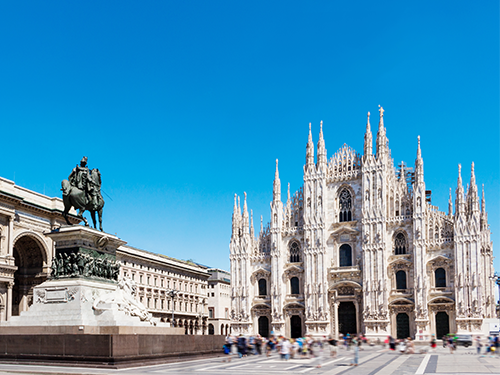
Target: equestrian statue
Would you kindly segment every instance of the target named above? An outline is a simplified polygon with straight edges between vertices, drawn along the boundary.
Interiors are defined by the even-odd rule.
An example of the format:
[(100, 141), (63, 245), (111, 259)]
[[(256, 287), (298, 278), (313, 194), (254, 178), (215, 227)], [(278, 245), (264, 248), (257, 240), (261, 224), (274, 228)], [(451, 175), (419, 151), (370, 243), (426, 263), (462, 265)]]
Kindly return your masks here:
[(80, 162), (73, 170), (67, 180), (63, 180), (61, 184), (62, 186), (64, 209), (63, 215), (68, 225), (71, 225), (67, 216), (69, 211), (73, 206), (78, 212), (77, 217), (85, 222), (85, 226), (89, 226), (88, 222), (82, 214), (86, 211), (90, 211), (94, 226), (97, 230), (96, 221), (96, 213), (97, 211), (99, 222), (99, 229), (103, 232), (102, 221), (102, 210), (104, 205), (104, 201), (101, 194), (101, 175), (97, 168), (90, 170), (87, 166), (87, 157), (84, 156)]

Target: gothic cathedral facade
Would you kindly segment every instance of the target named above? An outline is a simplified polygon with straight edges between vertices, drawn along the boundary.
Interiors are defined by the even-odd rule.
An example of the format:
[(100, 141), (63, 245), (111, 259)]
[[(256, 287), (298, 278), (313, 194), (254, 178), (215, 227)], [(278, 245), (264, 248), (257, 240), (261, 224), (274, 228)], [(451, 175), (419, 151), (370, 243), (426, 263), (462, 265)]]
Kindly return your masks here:
[(364, 156), (360, 155), (345, 144), (328, 162), (321, 124), (315, 163), (311, 127), (307, 144), (303, 186), (291, 196), (289, 187), (286, 204), (282, 203), (277, 160), (270, 223), (255, 234), (252, 214), (247, 211), (246, 192), (242, 211), (239, 198), (235, 195), (230, 246), (232, 332), (238, 334), (284, 335), (288, 337), (297, 337), (309, 334), (318, 336), (361, 333), (372, 338), (384, 338), (388, 335), (400, 338), (412, 337), (417, 340), (428, 340), (433, 333), (439, 338), (450, 332), (482, 332), (487, 321), (495, 317), (493, 270), (493, 257), (483, 189), (481, 205), (472, 163), (470, 182), (464, 191), (459, 165), (454, 212), (450, 188), (448, 213), (441, 212), (430, 203), (430, 191), (426, 190), (419, 137), (414, 170), (402, 164), (396, 169), (392, 160), (383, 119), (384, 110), (380, 108), (379, 124), (374, 154), (369, 112), (364, 141)]

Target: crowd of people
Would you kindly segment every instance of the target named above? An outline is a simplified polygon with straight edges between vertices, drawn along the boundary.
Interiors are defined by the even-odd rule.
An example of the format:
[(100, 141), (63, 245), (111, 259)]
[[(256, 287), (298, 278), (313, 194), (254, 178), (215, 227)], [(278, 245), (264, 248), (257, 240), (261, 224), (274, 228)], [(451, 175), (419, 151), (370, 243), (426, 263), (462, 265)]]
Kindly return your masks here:
[(484, 345), (483, 345), (483, 341), (482, 341), (480, 336), (475, 337), (475, 344), (477, 352), (477, 354), (482, 354), (482, 348), (485, 347), (485, 353), (494, 354), (500, 355), (500, 341), (499, 336), (490, 336), (484, 340)]
[(228, 335), (223, 349), (227, 357), (224, 361), (231, 361), (232, 356), (237, 354), (240, 359), (249, 355), (265, 355), (269, 357), (274, 353), (278, 354), (282, 360), (302, 358), (312, 359), (317, 359), (317, 367), (321, 367), (321, 363), (324, 357), (337, 357), (337, 348), (342, 347), (350, 351), (352, 347), (353, 355), (351, 365), (357, 366), (359, 361), (359, 351), (363, 343), (367, 344), (368, 340), (363, 335), (352, 335), (349, 334), (343, 335), (337, 340), (332, 337), (313, 338), (311, 335), (297, 338), (288, 338), (281, 335), (279, 336), (271, 335), (268, 339), (259, 335), (251, 336), (246, 336), (241, 334), (238, 336)]
[[(415, 346), (413, 340), (409, 337), (405, 339), (396, 339), (389, 335), (383, 343), (380, 339), (372, 343), (362, 335), (352, 335), (348, 333), (340, 336), (338, 340), (331, 337), (314, 338), (310, 335), (298, 338), (290, 338), (272, 335), (268, 338), (259, 335), (251, 336), (240, 335), (238, 336), (228, 335), (223, 349), (226, 356), (225, 361), (231, 361), (233, 354), (241, 358), (251, 355), (264, 355), (268, 358), (275, 353), (279, 355), (282, 360), (306, 358), (312, 358), (317, 359), (317, 367), (321, 367), (323, 359), (328, 356), (337, 357), (339, 347), (347, 351), (352, 351), (351, 366), (357, 366), (359, 362), (359, 353), (363, 345), (374, 345), (379, 344), (386, 347), (390, 350), (404, 354), (415, 354)], [(500, 353), (498, 336), (487, 338), (484, 344), (486, 353)], [(449, 347), (452, 354), (456, 348), (456, 335), (450, 334), (442, 338), (444, 346)], [(481, 354), (483, 343), (479, 335), (474, 339), (477, 354)], [(436, 351), (437, 343), (436, 335), (431, 335), (430, 346), (432, 351)]]

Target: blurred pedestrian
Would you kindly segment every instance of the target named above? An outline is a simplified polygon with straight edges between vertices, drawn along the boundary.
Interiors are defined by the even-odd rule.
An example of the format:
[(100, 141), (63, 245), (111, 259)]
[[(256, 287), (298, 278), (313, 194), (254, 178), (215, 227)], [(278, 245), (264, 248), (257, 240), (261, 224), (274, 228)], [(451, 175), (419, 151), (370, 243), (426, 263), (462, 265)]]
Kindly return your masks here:
[(280, 342), (280, 353), (282, 361), (283, 359), (287, 361), (288, 360), (290, 356), (291, 344), (287, 338), (285, 337), (284, 336)]
[(353, 347), (354, 351), (353, 349), (354, 355), (353, 360), (352, 360), (350, 365), (353, 366), (358, 366), (359, 358), (359, 352), (358, 339), (355, 337), (357, 336), (353, 336), (351, 343)]
[(328, 341), (330, 350), (330, 356), (332, 357), (336, 357), (337, 355), (337, 340), (336, 340), (331, 336), (330, 336)]
[(239, 358), (246, 357), (247, 355), (247, 342), (246, 337), (242, 334), (241, 333), (239, 337), (237, 342), (238, 352)]
[(434, 334), (433, 333), (431, 337), (430, 346), (432, 351), (435, 352), (437, 346), (437, 342), (436, 338)]
[(475, 340), (476, 344), (477, 354), (479, 355), (481, 352), (481, 346), (482, 348), (481, 340), (480, 336), (477, 336)]

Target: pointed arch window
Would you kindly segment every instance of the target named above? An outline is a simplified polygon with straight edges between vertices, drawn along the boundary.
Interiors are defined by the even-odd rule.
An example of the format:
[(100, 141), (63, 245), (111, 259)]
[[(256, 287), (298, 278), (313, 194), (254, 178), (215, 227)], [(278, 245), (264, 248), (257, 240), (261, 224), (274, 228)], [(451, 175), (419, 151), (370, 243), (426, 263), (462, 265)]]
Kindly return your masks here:
[(352, 221), (352, 198), (351, 194), (348, 189), (344, 189), (340, 192), (339, 197), (339, 222), (343, 222)]
[(395, 255), (398, 255), (407, 254), (408, 245), (407, 244), (406, 236), (402, 233), (401, 232), (396, 235), (394, 242)]
[(442, 268), (437, 268), (435, 271), (435, 285), (437, 288), (442, 287), (442, 288), (446, 287), (446, 273), (444, 269)]
[(267, 283), (266, 279), (262, 278), (263, 279), (259, 279), (258, 283), (259, 291), (259, 296), (266, 296), (267, 294)]
[(406, 272), (402, 270), (396, 272), (396, 289), (401, 290), (407, 289)]
[(293, 263), (300, 262), (300, 249), (298, 243), (294, 241), (294, 242), (291, 243), (290, 248), (290, 263)]
[(300, 293), (299, 285), (299, 281), (298, 277), (292, 277), (290, 280), (291, 294), (300, 294), (299, 291)]
[(352, 250), (351, 246), (347, 244), (344, 244), (340, 247), (339, 252), (339, 266), (342, 267), (348, 267), (352, 266)]

